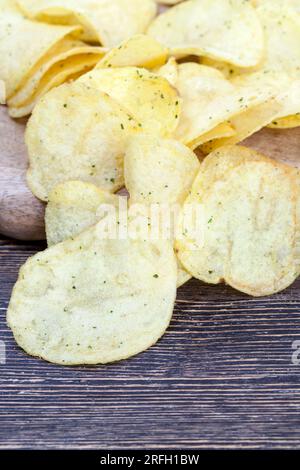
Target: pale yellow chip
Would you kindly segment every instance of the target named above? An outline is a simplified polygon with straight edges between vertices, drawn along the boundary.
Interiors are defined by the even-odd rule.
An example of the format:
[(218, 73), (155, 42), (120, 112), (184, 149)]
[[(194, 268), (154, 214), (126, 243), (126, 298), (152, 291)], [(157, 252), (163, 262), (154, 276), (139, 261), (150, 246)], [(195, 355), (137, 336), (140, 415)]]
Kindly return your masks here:
[[(256, 125), (256, 130), (275, 121), (281, 123), (283, 118), (286, 124), (282, 124), (283, 128), (294, 127), (297, 123), (297, 117), (300, 112), (300, 77), (295, 77), (285, 73), (275, 71), (266, 73), (263, 71), (258, 73), (238, 77), (233, 80), (234, 84), (250, 90), (254, 93), (262, 93), (265, 89), (265, 93), (270, 95), (270, 97), (275, 99), (276, 104), (271, 100), (269, 109), (263, 104), (262, 109), (255, 114), (253, 109), (253, 121)], [(234, 123), (234, 125), (242, 125), (242, 123)], [(248, 137), (245, 134), (243, 138)]]
[[(230, 121), (234, 118), (238, 119), (244, 113), (249, 113), (252, 109), (254, 114), (257, 107), (273, 101), (278, 93), (276, 87), (266, 85), (259, 87), (255, 81), (242, 80), (245, 76), (239, 77), (240, 81), (235, 82), (227, 80), (221, 72), (213, 68), (191, 62), (178, 65), (179, 70), (177, 85), (178, 92), (182, 99), (182, 112), (180, 116), (179, 125), (175, 134), (176, 138), (192, 148), (211, 140), (218, 134), (218, 138), (234, 136), (239, 142), (240, 138), (234, 126), (224, 124), (224, 122)], [(257, 120), (262, 121), (262, 125), (266, 125), (272, 121), (276, 114), (273, 107), (266, 107), (270, 117), (262, 119), (257, 112)], [(247, 133), (255, 132), (258, 126), (257, 122), (248, 121)], [(218, 127), (221, 123), (222, 127)]]
[(231, 124), (236, 131), (230, 135), (224, 135), (220, 137), (215, 137), (208, 141), (203, 145), (201, 147), (202, 153), (207, 154), (225, 145), (233, 145), (241, 142), (270, 123), (275, 116), (281, 111), (281, 104), (275, 99), (271, 99), (264, 103), (248, 110), (230, 119)]
[(1, 0), (0, 7), (0, 78), (6, 83), (6, 91), (8, 99), (12, 97), (29, 77), (50, 50), (62, 40), (71, 34), (81, 30), (74, 26), (59, 26), (46, 24), (32, 21), (25, 19), (21, 13), (15, 8), (11, 2)]
[(255, 66), (262, 60), (264, 51), (264, 39), (262, 27), (256, 12), (252, 5), (248, 1), (234, 0), (189, 0), (172, 8), (159, 16), (153, 21), (148, 30), (148, 34), (170, 49), (172, 54), (176, 56), (197, 55), (225, 61), (241, 67), (250, 67)]
[(102, 213), (100, 208), (106, 206), (118, 207), (120, 197), (104, 191), (92, 184), (81, 181), (69, 181), (58, 185), (50, 192), (45, 217), (46, 231), (48, 246), (52, 246), (65, 240), (74, 237), (95, 224), (100, 220)]
[(232, 64), (221, 61), (216, 60), (206, 57), (201, 57), (199, 60), (201, 65), (204, 65), (215, 68), (218, 70), (229, 80), (241, 75), (246, 74), (253, 73), (260, 69), (261, 68), (261, 64), (255, 67), (243, 68), (235, 66)]
[[(128, 210), (127, 197), (114, 195), (98, 188), (93, 184), (80, 181), (69, 181), (58, 185), (51, 191), (45, 215), (46, 231), (48, 246), (51, 246), (70, 238), (73, 238), (88, 228), (94, 225), (110, 213), (119, 213)], [(178, 266), (178, 275), (177, 286), (179, 287), (186, 283), (191, 277), (182, 266)]]
[(160, 44), (154, 39), (147, 35), (139, 34), (141, 35), (136, 35), (123, 42), (118, 46), (110, 50), (100, 62), (96, 68), (131, 66), (135, 66), (149, 68), (159, 67), (166, 63), (169, 53), (168, 49)]
[(289, 116), (282, 118), (277, 119), (277, 120), (272, 122), (268, 127), (276, 129), (289, 129), (293, 128), (298, 127), (300, 126), (300, 113), (298, 114)]
[[(201, 135), (193, 141), (189, 143), (189, 147), (194, 150), (201, 146), (208, 144), (216, 140), (235, 137), (237, 134), (236, 128), (229, 122), (225, 122), (218, 125), (210, 131)], [(238, 117), (237, 119), (239, 119), (239, 115)]]
[[(130, 196), (130, 205), (140, 205), (152, 207), (156, 205), (163, 219), (157, 227), (170, 241), (174, 239), (178, 213), (189, 192), (200, 167), (198, 159), (192, 151), (179, 142), (169, 139), (163, 139), (149, 135), (140, 134), (129, 141), (125, 157), (125, 184)], [(177, 287), (183, 286), (191, 277), (179, 263)]]
[(161, 76), (168, 80), (168, 81), (172, 86), (176, 88), (177, 83), (178, 79), (178, 65), (175, 58), (171, 57), (166, 64), (156, 69), (155, 72), (156, 73)]
[[(297, 278), (299, 270), (299, 254), (296, 249), (299, 242), (299, 221), (297, 215), (297, 202), (299, 198), (299, 187), (294, 171), (290, 168), (242, 147), (232, 147), (228, 146), (216, 151), (205, 160), (193, 187), (191, 194), (185, 202), (181, 224), (181, 234), (177, 241), (178, 256), (184, 267), (195, 277), (208, 283), (217, 284), (224, 281), (233, 287), (250, 295), (257, 296), (269, 295), (287, 288)], [(191, 204), (198, 205), (202, 215), (201, 233), (194, 230), (192, 226), (183, 222)]]
[(83, 39), (89, 41), (99, 42), (106, 47), (113, 47), (134, 35), (145, 32), (149, 24), (156, 14), (156, 6), (154, 0), (55, 0), (18, 0), (19, 5), (28, 17), (45, 21), (60, 23), (80, 24), (84, 29)]
[(152, 204), (160, 203), (164, 204), (179, 204), (183, 203), (187, 196), (194, 180), (199, 170), (200, 164), (196, 155), (187, 147), (177, 141), (169, 139), (163, 139), (142, 133), (131, 139), (126, 151), (124, 171), (125, 171), (125, 184), (130, 196), (131, 203)]
[(22, 106), (33, 100), (34, 96), (41, 95), (40, 90), (44, 89), (47, 83), (51, 82), (60, 72), (65, 72), (66, 76), (73, 74), (73, 69), (80, 64), (82, 69), (96, 64), (106, 53), (106, 48), (88, 46), (84, 42), (68, 39), (64, 39), (59, 45), (52, 49), (48, 56), (46, 55), (43, 62), (37, 70), (31, 74), (27, 81), (23, 84), (21, 88), (8, 102), (9, 106), (16, 107)]
[(139, 240), (106, 240), (99, 237), (99, 225), (84, 232), (73, 240), (69, 240), (50, 248), (28, 260), (21, 270), (18, 281), (14, 288), (7, 315), (7, 320), (17, 342), (27, 353), (61, 365), (101, 364), (122, 360), (140, 353), (155, 344), (165, 332), (171, 320), (176, 294), (177, 266), (172, 246), (167, 242), (154, 242)]
[(6, 102), (6, 95), (5, 82), (2, 80), (0, 80), (0, 104), (5, 104)]
[(252, 74), (238, 76), (231, 80), (232, 85), (238, 89), (244, 103), (247, 103), (248, 97), (257, 99), (256, 106), (249, 106), (240, 114), (236, 114), (230, 118), (230, 122), (236, 131), (236, 135), (214, 139), (204, 144), (201, 149), (206, 154), (224, 145), (232, 145), (240, 142), (271, 123), (280, 119), (300, 112), (300, 80), (289, 76), (285, 73), (275, 71), (271, 72), (260, 71)]
[(178, 260), (178, 273), (177, 284), (177, 288), (180, 288), (192, 279), (192, 276), (186, 271)]
[[(10, 105), (9, 110), (10, 117), (17, 118), (26, 116), (30, 114), (41, 97), (53, 88), (58, 86), (66, 82), (74, 81), (84, 74), (93, 69), (98, 61), (99, 56), (96, 53), (79, 54), (78, 56), (74, 55), (58, 64), (55, 64), (45, 75), (40, 82), (38, 87), (34, 94), (27, 100), (19, 106), (14, 106)], [(64, 65), (61, 68), (60, 65)]]
[(295, 2), (276, 0), (262, 2), (258, 5), (257, 12), (264, 29), (266, 40), (266, 46), (267, 48), (263, 65), (264, 70), (271, 71), (287, 72), (290, 77), (300, 77), (300, 10), (298, 1), (298, 10)]
[(40, 199), (47, 200), (50, 191), (59, 183), (71, 180), (81, 180), (92, 183), (101, 188), (112, 192), (117, 191), (124, 184), (123, 173), (123, 159), (128, 139), (137, 132), (139, 128), (132, 115), (110, 97), (97, 90), (82, 83), (75, 82), (71, 84), (65, 84), (52, 90), (39, 101), (28, 123), (26, 134), (26, 140), (29, 156), (30, 166), (27, 179), (31, 190)]
[(180, 112), (180, 99), (175, 89), (171, 86), (167, 80), (142, 68), (130, 67), (121, 67), (119, 68), (110, 68), (94, 70), (80, 78), (79, 82), (108, 94), (117, 101), (133, 115), (139, 123), (142, 130), (158, 134), (164, 137), (171, 136), (178, 124)]

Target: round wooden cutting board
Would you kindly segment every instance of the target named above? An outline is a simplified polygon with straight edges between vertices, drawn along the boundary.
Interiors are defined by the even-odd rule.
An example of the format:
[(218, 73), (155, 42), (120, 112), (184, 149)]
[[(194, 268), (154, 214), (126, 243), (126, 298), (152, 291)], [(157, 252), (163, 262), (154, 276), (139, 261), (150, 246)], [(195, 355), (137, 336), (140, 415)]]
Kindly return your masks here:
[[(26, 121), (17, 121), (10, 119), (5, 106), (0, 106), (0, 233), (10, 237), (22, 240), (41, 240), (45, 238), (44, 223), (44, 204), (32, 195), (26, 184), (26, 171), (28, 163), (27, 153), (24, 141), (24, 133)], [(300, 127), (294, 129), (284, 130), (264, 129), (249, 138), (242, 144), (257, 150), (266, 155), (300, 168)]]

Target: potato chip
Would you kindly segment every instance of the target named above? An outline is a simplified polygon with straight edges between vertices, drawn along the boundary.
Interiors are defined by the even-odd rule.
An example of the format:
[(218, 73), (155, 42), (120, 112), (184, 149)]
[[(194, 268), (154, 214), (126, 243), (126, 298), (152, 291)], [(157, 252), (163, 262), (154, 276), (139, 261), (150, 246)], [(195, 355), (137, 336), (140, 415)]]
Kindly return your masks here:
[(241, 113), (231, 117), (230, 120), (231, 125), (235, 128), (236, 134), (232, 136), (219, 138), (206, 143), (200, 148), (204, 153), (208, 153), (224, 145), (231, 145), (240, 142), (259, 130), (273, 122), (290, 115), (297, 114), (300, 110), (300, 80), (289, 77), (286, 73), (278, 72), (269, 72), (262, 71), (251, 74), (238, 76), (231, 80), (232, 85), (239, 89), (243, 102), (246, 103), (249, 97), (258, 99), (255, 107), (250, 106)]
[(170, 49), (172, 54), (178, 57), (193, 55), (206, 56), (217, 60), (221, 60), (242, 67), (250, 67), (258, 65), (263, 58), (264, 48), (264, 38), (262, 28), (256, 12), (250, 3), (246, 1), (233, 0), (189, 0), (172, 8), (159, 16), (153, 21), (148, 30), (148, 34)]
[(45, 75), (40, 82), (38, 88), (32, 96), (22, 104), (18, 106), (14, 106), (10, 105), (9, 110), (10, 117), (17, 118), (27, 116), (31, 113), (39, 99), (51, 89), (60, 85), (65, 82), (75, 80), (92, 69), (98, 61), (98, 57), (96, 53), (89, 54), (82, 54), (71, 56), (68, 59), (64, 60), (59, 64), (55, 64)]
[(197, 157), (190, 149), (179, 142), (170, 139), (163, 139), (149, 135), (140, 134), (130, 140), (126, 151), (124, 168), (125, 176), (125, 184), (130, 196), (131, 203), (153, 204), (160, 203), (172, 204), (183, 203), (199, 170), (200, 165)]
[(298, 113), (298, 114), (285, 117), (277, 119), (277, 120), (272, 122), (268, 127), (276, 129), (289, 129), (293, 128), (298, 127), (300, 126), (300, 113)]
[(82, 83), (75, 82), (71, 84), (65, 84), (52, 90), (39, 101), (28, 123), (26, 134), (26, 140), (29, 156), (30, 166), (27, 179), (30, 188), (37, 197), (46, 201), (49, 193), (57, 184), (70, 180), (81, 180), (92, 183), (101, 188), (112, 192), (117, 191), (124, 184), (123, 173), (123, 158), (128, 138), (137, 132), (139, 128), (133, 117), (110, 97), (97, 90)]
[[(258, 106), (270, 103), (277, 95), (277, 89), (266, 85), (259, 87), (257, 81), (244, 79), (244, 76), (238, 78), (236, 82), (227, 80), (219, 70), (194, 63), (183, 63), (178, 66), (179, 76), (178, 74), (177, 88), (182, 100), (182, 110), (178, 127), (175, 133), (176, 138), (192, 148), (211, 140), (215, 134), (220, 137), (233, 136), (239, 141), (239, 135), (229, 123), (229, 127), (223, 122), (230, 121), (236, 116), (237, 121), (243, 113), (248, 113)], [(268, 120), (263, 119), (263, 125), (270, 123), (277, 114), (270, 105)], [(255, 122), (248, 121), (247, 134), (252, 132), (251, 125), (256, 130), (259, 113)], [(221, 128), (216, 127), (222, 124)]]
[(123, 42), (118, 46), (112, 49), (105, 55), (96, 68), (118, 67), (129, 66), (136, 66), (150, 68), (161, 66), (166, 63), (169, 52), (167, 48), (161, 45), (154, 39), (146, 35), (140, 34), (141, 35), (136, 35)]
[(27, 353), (61, 365), (102, 364), (124, 359), (135, 355), (147, 349), (156, 343), (165, 332), (171, 320), (176, 294), (177, 267), (172, 246), (167, 242), (154, 242), (128, 239), (122, 240), (102, 239), (99, 235), (99, 225), (84, 232), (76, 238), (57, 245), (29, 259), (20, 271), (19, 279), (14, 288), (7, 315), (7, 320), (17, 342)]
[(191, 280), (192, 278), (192, 276), (186, 271), (178, 259), (178, 270), (177, 285), (177, 289), (181, 287)]
[(63, 39), (73, 33), (80, 31), (79, 27), (71, 26), (59, 26), (43, 24), (25, 19), (12, 4), (10, 8), (7, 7), (7, 2), (0, 1), (0, 78), (5, 82), (6, 86), (7, 98), (11, 98), (13, 94), (17, 92), (30, 75), (31, 71), (35, 69), (46, 54)]
[(18, 0), (19, 5), (28, 17), (40, 20), (61, 23), (79, 24), (83, 27), (84, 33), (82, 37), (85, 41), (99, 42), (106, 47), (113, 47), (134, 35), (145, 32), (148, 26), (156, 13), (156, 6), (153, 0), (59, 0)]
[[(195, 277), (208, 283), (217, 284), (224, 281), (236, 289), (253, 296), (269, 295), (287, 288), (297, 277), (299, 272), (299, 222), (297, 212), (297, 202), (299, 198), (299, 188), (295, 174), (291, 168), (243, 147), (233, 147), (227, 146), (213, 153), (205, 160), (193, 187), (191, 194), (185, 202), (181, 224), (182, 234), (177, 241), (178, 256), (184, 267)], [(184, 217), (191, 203), (200, 205), (203, 217), (202, 233), (196, 233), (189, 224), (184, 224)]]
[(80, 78), (79, 82), (95, 88), (109, 95), (117, 101), (129, 111), (136, 119), (139, 123), (142, 130), (159, 134), (164, 137), (171, 136), (178, 124), (180, 112), (180, 100), (176, 91), (164, 78), (152, 73), (145, 69), (133, 67), (120, 67), (94, 70)]
[(264, 70), (269, 71), (276, 71), (288, 73), (290, 77), (294, 76), (299, 78), (300, 74), (300, 50), (299, 46), (300, 40), (300, 9), (292, 8), (292, 3), (288, 1), (284, 1), (272, 0), (272, 2), (268, 1), (263, 2), (257, 7), (257, 12), (264, 29), (266, 39), (267, 49), (263, 66)]
[[(256, 114), (254, 109), (244, 115), (252, 120), (250, 127), (251, 131), (247, 133), (237, 130), (237, 133), (242, 135), (244, 139), (253, 133), (252, 121), (256, 126), (256, 131), (269, 124), (273, 121), (280, 123), (285, 121), (286, 125), (282, 124), (283, 128), (297, 125), (297, 116), (300, 112), (300, 78), (295, 78), (291, 77), (285, 73), (279, 72), (267, 72), (263, 71), (257, 73), (238, 77), (232, 81), (234, 84), (250, 90), (254, 93), (262, 93), (265, 89), (265, 93), (274, 97), (269, 102), (269, 108), (267, 102), (258, 108)], [(243, 122), (237, 118), (231, 121), (235, 127), (243, 127)], [(223, 141), (223, 144), (228, 143), (236, 143), (232, 140), (230, 141)]]
[[(125, 184), (130, 195), (130, 204), (142, 204), (146, 206), (161, 204), (161, 209), (165, 211), (169, 211), (169, 220), (170, 228), (169, 239), (173, 240), (174, 236), (176, 219), (177, 214), (176, 209), (183, 203), (187, 196), (199, 169), (200, 164), (195, 154), (188, 148), (179, 142), (169, 139), (163, 139), (149, 135), (141, 134), (131, 139), (126, 151), (125, 160)], [(178, 268), (178, 276), (177, 287), (183, 286), (191, 277), (179, 263)], [(167, 215), (163, 218), (167, 219)]]
[(242, 141), (269, 124), (272, 120), (280, 111), (282, 107), (280, 103), (275, 99), (270, 99), (269, 101), (248, 110), (230, 119), (231, 124), (235, 130), (235, 133), (211, 139), (201, 146), (201, 149), (204, 154), (210, 153), (216, 149), (224, 146), (225, 145), (233, 145)]
[[(217, 140), (224, 138), (228, 138), (236, 136), (237, 132), (234, 126), (229, 122), (225, 122), (218, 125), (210, 131), (201, 135), (193, 141), (189, 143), (189, 147), (194, 150), (206, 143), (208, 144)], [(239, 114), (238, 120), (240, 116)]]
[(54, 76), (67, 69), (72, 68), (76, 64), (81, 62), (81, 68), (84, 69), (85, 65), (90, 66), (89, 62), (95, 65), (105, 54), (107, 50), (103, 48), (89, 46), (81, 41), (66, 39), (59, 43), (59, 45), (52, 49), (50, 54), (45, 56), (42, 64), (36, 69), (22, 86), (22, 87), (9, 101), (9, 106), (16, 107), (22, 106), (33, 100), (32, 95), (40, 95), (39, 90), (52, 80)]
[(253, 73), (257, 71), (261, 68), (261, 63), (260, 65), (255, 67), (243, 68), (232, 65), (232, 64), (221, 61), (216, 60), (206, 57), (202, 57), (198, 60), (200, 64), (215, 68), (222, 73), (225, 77), (225, 78), (229, 80), (241, 75)]
[(100, 219), (101, 212), (100, 209), (103, 205), (111, 205), (118, 208), (119, 197), (108, 192), (104, 191), (92, 184), (79, 181), (69, 181), (58, 185), (50, 192), (45, 217), (46, 231), (48, 246), (52, 246), (65, 240), (74, 237), (82, 232), (86, 229), (96, 224)]
[(171, 57), (166, 64), (159, 68), (154, 71), (158, 74), (158, 75), (163, 77), (168, 80), (169, 83), (174, 87), (176, 87), (178, 79), (178, 65), (175, 58)]
[(5, 104), (6, 100), (6, 93), (5, 84), (3, 80), (0, 80), (0, 104)]

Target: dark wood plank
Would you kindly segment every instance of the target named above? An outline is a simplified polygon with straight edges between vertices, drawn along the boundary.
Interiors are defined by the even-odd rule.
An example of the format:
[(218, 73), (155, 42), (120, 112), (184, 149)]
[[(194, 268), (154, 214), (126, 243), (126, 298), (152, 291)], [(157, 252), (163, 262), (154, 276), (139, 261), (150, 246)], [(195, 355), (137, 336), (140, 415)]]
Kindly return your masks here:
[(17, 276), (18, 267), (33, 253), (44, 248), (43, 244), (26, 244), (0, 239), (0, 334), (7, 351), (7, 364), (0, 366), (0, 448), (90, 448), (94, 449), (133, 448), (283, 448), (300, 448), (300, 367), (291, 364), (292, 342), (300, 338), (300, 281), (286, 291), (271, 298), (253, 299), (238, 293), (225, 286), (206, 286), (194, 280), (179, 290), (175, 313), (171, 326), (164, 338), (152, 349), (130, 360), (108, 366), (89, 368), (82, 367), (70, 368), (57, 367), (27, 356), (17, 347), (5, 322), (5, 314), (12, 286)]

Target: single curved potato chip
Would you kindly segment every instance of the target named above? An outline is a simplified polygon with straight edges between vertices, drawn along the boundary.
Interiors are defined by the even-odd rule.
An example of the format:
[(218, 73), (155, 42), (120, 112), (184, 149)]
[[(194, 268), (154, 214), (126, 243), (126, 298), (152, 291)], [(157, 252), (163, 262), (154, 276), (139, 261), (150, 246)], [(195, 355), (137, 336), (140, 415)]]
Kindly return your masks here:
[(0, 2), (0, 78), (5, 82), (6, 86), (7, 98), (11, 98), (20, 88), (38, 66), (39, 62), (43, 62), (44, 56), (55, 46), (62, 40), (71, 34), (80, 31), (80, 28), (73, 26), (62, 26), (50, 25), (32, 21), (25, 19), (19, 11), (10, 3), (11, 7), (7, 8), (7, 2)]
[(29, 259), (20, 271), (19, 279), (14, 288), (7, 315), (7, 320), (17, 342), (27, 353), (61, 365), (101, 364), (122, 360), (140, 353), (155, 344), (165, 332), (171, 320), (176, 294), (177, 267), (173, 247), (168, 243), (126, 239), (122, 240), (100, 239), (98, 225), (84, 232), (75, 239), (61, 243)]
[[(178, 77), (177, 86), (178, 92), (182, 99), (182, 109), (178, 127), (175, 133), (176, 138), (192, 148), (211, 140), (217, 135), (221, 138), (231, 137), (239, 142), (244, 134), (248, 135), (255, 131), (261, 122), (263, 126), (271, 122), (278, 112), (280, 107), (276, 107), (276, 113), (271, 105), (277, 94), (277, 88), (265, 85), (260, 88), (255, 80), (248, 80), (248, 75), (237, 77), (236, 81), (228, 81), (221, 72), (213, 68), (190, 62), (178, 65)], [(235, 124), (231, 125), (232, 119), (236, 117), (237, 122), (245, 114), (244, 119), (252, 110), (256, 119), (247, 118), (247, 124), (236, 128)], [(266, 111), (261, 117), (255, 112), (255, 108), (266, 104)], [(227, 125), (223, 123), (227, 121), (231, 121)], [(217, 128), (221, 123), (222, 127)], [(268, 118), (264, 115), (268, 113)]]
[(141, 35), (136, 35), (123, 42), (118, 46), (110, 50), (99, 63), (96, 68), (118, 67), (131, 66), (135, 66), (149, 68), (159, 67), (166, 63), (169, 53), (168, 49), (160, 44), (154, 39), (147, 35), (139, 34)]
[(169, 83), (166, 79), (150, 72), (145, 69), (133, 67), (120, 67), (94, 70), (82, 76), (79, 80), (79, 82), (95, 88), (109, 95), (117, 101), (133, 115), (139, 123), (142, 130), (166, 137), (171, 136), (178, 124), (180, 112), (180, 99), (176, 91)]
[(199, 161), (197, 157), (190, 149), (179, 142), (174, 140), (156, 138), (150, 135), (140, 134), (130, 140), (126, 151), (124, 168), (125, 178), (125, 184), (130, 196), (130, 201), (133, 205), (137, 203), (148, 204), (164, 203), (169, 204), (182, 204), (187, 196), (200, 167)]
[(52, 246), (65, 240), (74, 237), (95, 224), (100, 220), (101, 216), (100, 208), (104, 205), (110, 205), (117, 208), (119, 203), (119, 197), (108, 192), (104, 191), (92, 184), (81, 181), (69, 181), (58, 185), (50, 192), (45, 217), (46, 231), (48, 246)]
[[(299, 272), (299, 254), (297, 250), (299, 243), (299, 222), (297, 214), (297, 203), (299, 199), (299, 187), (295, 173), (291, 168), (242, 147), (232, 147), (228, 146), (213, 153), (205, 161), (194, 184), (191, 194), (185, 202), (181, 224), (182, 234), (177, 241), (178, 256), (184, 267), (195, 277), (206, 282), (216, 284), (224, 281), (233, 287), (250, 295), (257, 296), (269, 295), (282, 290), (289, 286), (297, 277)], [(184, 223), (184, 218), (191, 204), (199, 205), (202, 212), (202, 233), (196, 233), (191, 225)]]
[(28, 150), (30, 166), (27, 177), (29, 187), (38, 198), (47, 201), (49, 193), (57, 184), (71, 180), (81, 180), (93, 183), (102, 189), (114, 192), (123, 187), (123, 159), (128, 138), (137, 132), (139, 128), (132, 116), (110, 97), (97, 90), (82, 83), (75, 82), (71, 84), (65, 84), (52, 90), (39, 101), (28, 123), (26, 134), (26, 142)]
[(283, 118), (280, 118), (275, 121), (274, 121), (268, 126), (269, 128), (280, 129), (289, 129), (293, 128), (298, 127), (300, 126), (300, 111), (299, 114), (295, 115), (288, 116)]
[[(64, 71), (72, 69), (72, 68), (80, 63), (83, 70), (85, 66), (90, 66), (90, 63), (96, 64), (106, 52), (105, 48), (89, 46), (82, 42), (69, 39), (65, 39), (59, 43), (59, 45), (52, 49), (49, 57), (45, 56), (44, 61), (40, 66), (28, 79), (22, 86), (20, 90), (9, 100), (9, 106), (16, 107), (24, 106), (24, 105), (33, 100), (33, 95), (42, 95), (38, 90), (45, 88), (46, 84), (50, 82), (55, 76)], [(68, 75), (70, 75), (69, 70)]]
[(298, 11), (295, 6), (292, 9), (292, 3), (288, 1), (284, 1), (272, 0), (272, 2), (268, 1), (262, 3), (258, 5), (257, 12), (264, 29), (266, 40), (266, 44), (267, 48), (265, 56), (265, 60), (262, 66), (264, 70), (269, 71), (287, 72), (291, 78), (293, 76), (299, 79), (300, 73), (300, 9), (298, 4)]
[(230, 122), (235, 131), (234, 133), (211, 139), (201, 146), (201, 151), (205, 154), (210, 153), (218, 148), (228, 145), (234, 145), (246, 139), (269, 124), (278, 114), (282, 108), (281, 104), (275, 99), (270, 99), (270, 100), (231, 118)]
[(5, 82), (2, 80), (0, 80), (0, 104), (5, 104), (6, 102), (6, 95)]
[(114, 47), (124, 40), (128, 39), (133, 35), (145, 32), (148, 26), (156, 13), (156, 6), (153, 0), (59, 0), (18, 0), (18, 4), (28, 17), (40, 20), (60, 23), (79, 24), (83, 27), (84, 33), (82, 37), (85, 41), (99, 42), (106, 47)]
[[(237, 77), (231, 81), (236, 85), (251, 90), (253, 94), (262, 94), (269, 95), (271, 99), (269, 108), (263, 104), (262, 109), (255, 115), (253, 111), (253, 121), (256, 125), (256, 130), (258, 130), (266, 125), (271, 124), (272, 121), (280, 122), (281, 118), (287, 118), (296, 115), (294, 119), (290, 119), (291, 126), (297, 122), (297, 116), (300, 112), (300, 74), (297, 79), (283, 72), (278, 71), (268, 72), (262, 71), (256, 73)], [(242, 126), (241, 122), (233, 122), (233, 125)], [(245, 132), (243, 138), (247, 138)], [(250, 109), (248, 114), (252, 114)], [(273, 103), (276, 101), (277, 105)]]
[(189, 0), (170, 9), (156, 18), (151, 24), (148, 30), (148, 34), (170, 49), (172, 54), (179, 57), (190, 55), (206, 56), (217, 60), (221, 60), (242, 67), (249, 67), (256, 66), (263, 59), (264, 45), (263, 30), (256, 12), (252, 5), (248, 1), (234, 0)]
[(251, 74), (238, 76), (231, 80), (231, 83), (238, 89), (242, 97), (243, 103), (247, 103), (249, 97), (252, 99), (256, 97), (256, 106), (248, 106), (242, 113), (231, 117), (230, 122), (236, 131), (235, 135), (216, 139), (204, 144), (200, 149), (206, 154), (224, 145), (232, 145), (242, 141), (269, 124), (280, 119), (300, 112), (300, 79), (293, 78), (283, 72), (269, 72), (262, 71)]

